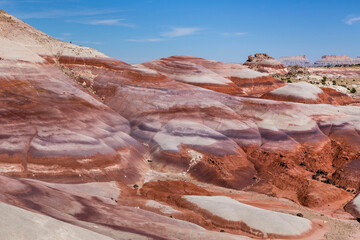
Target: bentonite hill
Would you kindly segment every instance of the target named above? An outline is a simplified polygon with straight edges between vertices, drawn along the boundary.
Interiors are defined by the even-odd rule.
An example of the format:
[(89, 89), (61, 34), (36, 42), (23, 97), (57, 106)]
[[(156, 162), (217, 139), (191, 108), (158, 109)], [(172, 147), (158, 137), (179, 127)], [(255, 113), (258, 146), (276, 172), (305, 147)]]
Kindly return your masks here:
[[(135, 65), (111, 58), (93, 49), (59, 41), (2, 11), (0, 17), (0, 239), (247, 239), (360, 239), (360, 199), (357, 195), (360, 189), (360, 105), (358, 100), (336, 90), (304, 82), (290, 83), (273, 78), (269, 73), (288, 74), (287, 68), (266, 54), (259, 54), (251, 58), (247, 64), (227, 63), (184, 55), (168, 57)], [(328, 67), (319, 71), (333, 71)]]

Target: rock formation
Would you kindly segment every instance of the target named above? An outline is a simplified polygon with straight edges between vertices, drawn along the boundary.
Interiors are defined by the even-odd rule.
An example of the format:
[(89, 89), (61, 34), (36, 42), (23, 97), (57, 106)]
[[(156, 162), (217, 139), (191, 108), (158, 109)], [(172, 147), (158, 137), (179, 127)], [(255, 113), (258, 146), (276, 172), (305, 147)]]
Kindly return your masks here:
[[(0, 91), (0, 185), (0, 208), (9, 218), (9, 222), (1, 221), (0, 235), (10, 239), (14, 228), (26, 221), (27, 227), (16, 232), (16, 237), (21, 237), (30, 230), (29, 237), (41, 234), (50, 239), (55, 235), (48, 230), (60, 231), (68, 228), (69, 238), (126, 239), (241, 239), (264, 238), (322, 239), (325, 233), (344, 236), (342, 229), (331, 228), (329, 224), (338, 224), (358, 234), (358, 229), (348, 220), (349, 214), (342, 209), (359, 191), (347, 191), (355, 182), (351, 179), (343, 182), (341, 187), (330, 183), (342, 169), (353, 172), (352, 161), (360, 158), (360, 141), (359, 130), (360, 108), (340, 100), (322, 89), (304, 84), (286, 84), (248, 67), (280, 71), (284, 68), (266, 55), (257, 54), (247, 66), (186, 56), (174, 56), (132, 66), (117, 59), (110, 58), (95, 50), (58, 41), (3, 12), (0, 15)], [(48, 223), (49, 228), (45, 229), (36, 222)]]
[(272, 57), (265, 53), (256, 53), (254, 56), (250, 55), (247, 61), (243, 64), (254, 70), (271, 74), (286, 74), (287, 70), (285, 66), (278, 61), (276, 60)]
[(281, 57), (279, 58), (279, 62), (285, 66), (300, 66), (307, 67), (312, 66), (312, 62), (308, 59), (307, 59), (305, 55), (301, 55), (299, 56), (293, 56)]
[(360, 64), (360, 63), (359, 59), (353, 59), (346, 55), (323, 55), (322, 58), (314, 63), (314, 66), (328, 66), (345, 65), (349, 65)]
[[(65, 181), (80, 182), (91, 181), (95, 178), (99, 180), (124, 180), (132, 182), (136, 182), (140, 176), (139, 172), (144, 171), (149, 168), (144, 162), (146, 152), (143, 146), (130, 136), (130, 130), (128, 121), (102, 103), (95, 95), (88, 92), (65, 73), (59, 64), (60, 54), (81, 59), (107, 56), (92, 49), (80, 47), (55, 40), (41, 32), (31, 27), (3, 12), (0, 16), (0, 27), (2, 31), (0, 51), (2, 58), (0, 65), (0, 82), (1, 132), (3, 136), (0, 141), (1, 172), (9, 175), (27, 177), (34, 177), (48, 180), (61, 178)], [(128, 172), (121, 175), (122, 170)]]
[(268, 92), (285, 84), (266, 73), (260, 73), (240, 64), (232, 63), (225, 63), (188, 56), (171, 56), (173, 57), (164, 58), (139, 65), (154, 70), (175, 80), (186, 83), (224, 93), (241, 96), (261, 96), (264, 92)]
[(357, 195), (354, 199), (345, 206), (345, 210), (351, 214), (352, 215), (359, 220), (360, 216), (360, 195)]

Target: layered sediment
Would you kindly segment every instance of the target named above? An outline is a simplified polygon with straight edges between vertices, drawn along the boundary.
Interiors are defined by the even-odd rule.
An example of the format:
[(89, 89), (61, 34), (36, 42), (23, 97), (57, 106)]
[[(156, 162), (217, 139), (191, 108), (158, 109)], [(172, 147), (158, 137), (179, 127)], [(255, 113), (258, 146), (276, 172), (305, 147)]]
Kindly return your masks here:
[[(47, 222), (52, 229), (67, 228), (72, 235), (79, 238), (118, 239), (128, 238), (183, 239), (245, 239), (259, 238), (320, 239), (327, 233), (338, 233), (327, 223), (319, 220), (322, 214), (329, 216), (328, 220), (355, 229), (347, 219), (349, 215), (341, 208), (353, 199), (360, 189), (355, 187), (360, 147), (359, 125), (360, 108), (349, 103), (345, 96), (307, 84), (287, 84), (270, 76), (270, 71), (284, 71), (284, 67), (265, 54), (258, 54), (247, 65), (228, 63), (188, 56), (173, 56), (135, 65), (111, 58), (95, 50), (58, 41), (3, 12), (0, 18), (0, 37), (0, 98), (0, 183), (0, 208), (12, 217), (5, 230), (25, 219), (38, 232), (50, 237), (54, 236), (40, 226), (36, 227), (35, 221)], [(7, 237), (10, 232), (0, 229)], [(258, 222), (265, 215), (266, 221)], [(17, 233), (22, 237), (25, 230)]]

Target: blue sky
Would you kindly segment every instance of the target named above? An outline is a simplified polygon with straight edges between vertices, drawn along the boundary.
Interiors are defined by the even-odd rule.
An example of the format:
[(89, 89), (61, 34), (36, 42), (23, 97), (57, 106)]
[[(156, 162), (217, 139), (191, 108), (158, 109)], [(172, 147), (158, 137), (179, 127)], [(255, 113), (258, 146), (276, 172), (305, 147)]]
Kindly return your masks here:
[(60, 1), (50, 0), (0, 0), (0, 8), (31, 25), (58, 39), (94, 48), (108, 55), (130, 63), (138, 63), (178, 54), (190, 55), (228, 62), (244, 62), (248, 55), (258, 52), (265, 52), (276, 58), (283, 56), (289, 56), (305, 54), (313, 61), (326, 54), (349, 55), (353, 57), (360, 56), (360, 0), (341, 1), (335, 0), (286, 0), (173, 0), (64, 0)]

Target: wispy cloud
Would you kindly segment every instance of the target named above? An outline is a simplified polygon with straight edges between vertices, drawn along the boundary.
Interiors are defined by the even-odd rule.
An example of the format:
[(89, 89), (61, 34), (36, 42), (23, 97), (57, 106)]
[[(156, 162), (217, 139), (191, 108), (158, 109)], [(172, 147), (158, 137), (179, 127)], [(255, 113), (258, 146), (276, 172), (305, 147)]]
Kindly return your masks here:
[(243, 36), (249, 34), (246, 32), (235, 32), (231, 33), (227, 32), (225, 33), (221, 33), (221, 35), (226, 36)]
[(123, 22), (125, 19), (100, 19), (95, 20), (86, 20), (70, 21), (68, 22), (73, 22), (82, 24), (95, 25), (103, 25), (118, 26), (133, 27), (136, 25), (132, 24)]
[(89, 24), (96, 25), (115, 25), (121, 23), (119, 22), (125, 20), (123, 19), (106, 19), (102, 20), (94, 20), (89, 22)]
[(125, 41), (132, 42), (159, 42), (167, 40), (163, 38), (147, 38), (145, 39), (128, 39)]
[(185, 36), (192, 35), (197, 33), (202, 30), (202, 28), (194, 27), (190, 27), (186, 28), (182, 27), (174, 27), (170, 29), (172, 30), (171, 31), (162, 33), (161, 35), (164, 37), (168, 37), (171, 38)]
[(194, 27), (185, 27), (187, 28), (181, 27), (173, 27), (167, 32), (161, 33), (159, 37), (146, 38), (140, 39), (128, 39), (125, 41), (132, 42), (157, 42), (166, 41), (171, 39), (180, 37), (185, 36), (196, 34), (202, 30), (204, 30), (202, 28)]
[(47, 19), (54, 18), (71, 17), (92, 16), (114, 13), (120, 12), (117, 10), (107, 10), (109, 9), (101, 10), (90, 10), (87, 9), (83, 10), (52, 10), (37, 12), (19, 14), (15, 14), (18, 18), (23, 19)]
[(62, 33), (61, 36), (55, 37), (55, 39), (62, 40), (62, 41), (66, 41), (68, 38), (68, 37), (72, 35), (71, 33)]
[(345, 23), (349, 25), (352, 25), (353, 23), (360, 22), (360, 16), (350, 16), (346, 19), (348, 20), (345, 20)]

